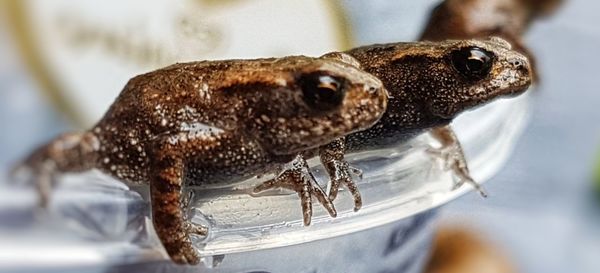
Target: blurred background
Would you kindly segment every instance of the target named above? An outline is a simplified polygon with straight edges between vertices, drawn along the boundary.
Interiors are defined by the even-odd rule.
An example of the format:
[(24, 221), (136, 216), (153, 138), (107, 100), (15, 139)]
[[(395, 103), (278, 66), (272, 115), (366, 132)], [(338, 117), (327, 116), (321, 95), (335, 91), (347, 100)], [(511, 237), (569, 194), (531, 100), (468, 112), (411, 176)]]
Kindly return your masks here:
[[(88, 127), (101, 116), (131, 76), (178, 61), (276, 56), (299, 54), (317, 56), (326, 52), (375, 43), (418, 40), (429, 18), (430, 12), (440, 1), (347, 0), (343, 1), (208, 0), (184, 1), (102, 1), (4, 1), (0, 5), (0, 169), (4, 174), (11, 164), (37, 145), (64, 131)], [(445, 205), (439, 212), (436, 227), (439, 231), (435, 253), (446, 246), (459, 256), (443, 266), (428, 268), (432, 272), (600, 272), (600, 116), (599, 64), (600, 32), (599, 2), (591, 0), (569, 0), (544, 16), (527, 22), (528, 30), (519, 39), (536, 59), (539, 80), (532, 94), (530, 120), (507, 164), (496, 176), (484, 184), (491, 197), (482, 200), (476, 193), (469, 193)], [(492, 249), (489, 260), (477, 260), (480, 266), (469, 269), (468, 265), (483, 248)], [(501, 2), (508, 5), (519, 0), (489, 1), (465, 0), (464, 4)], [(453, 248), (457, 245), (474, 246)]]

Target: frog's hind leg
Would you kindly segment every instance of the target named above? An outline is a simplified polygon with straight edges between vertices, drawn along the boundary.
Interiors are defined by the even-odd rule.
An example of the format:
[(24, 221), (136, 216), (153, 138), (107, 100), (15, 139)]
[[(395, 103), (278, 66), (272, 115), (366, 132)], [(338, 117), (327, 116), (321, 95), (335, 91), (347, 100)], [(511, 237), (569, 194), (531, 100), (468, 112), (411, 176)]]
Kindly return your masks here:
[(310, 225), (313, 212), (312, 207), (312, 196), (315, 196), (332, 217), (336, 217), (337, 213), (331, 201), (326, 195), (322, 188), (318, 184), (311, 172), (307, 163), (303, 156), (300, 154), (289, 164), (290, 168), (284, 168), (282, 172), (278, 174), (276, 178), (269, 180), (258, 186), (254, 189), (254, 193), (257, 193), (271, 189), (278, 188), (282, 188), (291, 190), (297, 192), (301, 200), (301, 204), (302, 208), (304, 225)]
[[(189, 236), (192, 232), (191, 228), (194, 226), (185, 221), (182, 209), (182, 192), (183, 160), (179, 158), (168, 155), (162, 155), (158, 152), (153, 156), (158, 156), (151, 166), (150, 187), (153, 225), (158, 236), (168, 254), (174, 262), (182, 264), (197, 264), (199, 261), (199, 257), (192, 245)], [(206, 233), (205, 229), (201, 233)]]
[(185, 167), (186, 160), (192, 157), (205, 157), (207, 153), (213, 152), (214, 141), (210, 142), (202, 138), (196, 138), (187, 132), (182, 132), (171, 135), (167, 135), (159, 138), (151, 145), (149, 154), (151, 159), (149, 167), (150, 172), (149, 177), (153, 226), (166, 252), (175, 263), (182, 264), (199, 264), (200, 256), (194, 248), (190, 237), (191, 233), (203, 236), (207, 235), (208, 231), (206, 227), (188, 222), (183, 207), (187, 201), (183, 191), (184, 187)]
[(38, 148), (26, 158), (23, 162), (16, 166), (11, 171), (11, 176), (15, 178), (24, 173), (27, 175), (27, 179), (35, 184), (37, 190), (40, 198), (39, 202), (42, 207), (46, 207), (49, 201), (49, 196), (57, 174), (71, 172), (80, 172), (88, 170), (94, 167), (97, 161), (99, 148), (100, 144), (97, 137), (88, 131), (81, 133), (68, 133), (60, 136), (48, 143)]
[(428, 149), (428, 153), (443, 160), (447, 169), (451, 169), (454, 175), (460, 180), (453, 186), (453, 190), (458, 188), (467, 183), (471, 185), (479, 192), (482, 197), (488, 197), (482, 186), (473, 179), (470, 174), (462, 147), (457, 137), (449, 125), (433, 128), (430, 133), (442, 146), (439, 148), (432, 148)]

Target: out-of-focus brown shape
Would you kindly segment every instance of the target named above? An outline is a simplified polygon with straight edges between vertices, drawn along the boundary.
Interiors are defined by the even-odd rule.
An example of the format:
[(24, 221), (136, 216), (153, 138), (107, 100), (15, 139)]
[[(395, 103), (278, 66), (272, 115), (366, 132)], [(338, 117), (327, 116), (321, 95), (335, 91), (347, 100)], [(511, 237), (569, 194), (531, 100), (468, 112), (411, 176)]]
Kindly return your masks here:
[(534, 66), (535, 61), (531, 53), (523, 43), (522, 37), (532, 21), (538, 18), (552, 14), (564, 0), (446, 0), (433, 9), (429, 20), (421, 36), (421, 40), (429, 40), (436, 41), (450, 39), (459, 39), (482, 38), (490, 36), (498, 36), (507, 40), (512, 44), (514, 49), (528, 56)]
[(434, 247), (432, 255), (424, 273), (513, 273), (517, 272), (509, 261), (496, 246), (480, 238), (477, 234), (462, 228), (450, 228), (446, 227), (439, 230), (434, 242)]
[(552, 14), (564, 0), (446, 0), (438, 5), (432, 12), (430, 19), (425, 29), (422, 34), (421, 39), (428, 40), (463, 39), (494, 35), (508, 35), (507, 38), (514, 37), (521, 37), (534, 19), (544, 16)]

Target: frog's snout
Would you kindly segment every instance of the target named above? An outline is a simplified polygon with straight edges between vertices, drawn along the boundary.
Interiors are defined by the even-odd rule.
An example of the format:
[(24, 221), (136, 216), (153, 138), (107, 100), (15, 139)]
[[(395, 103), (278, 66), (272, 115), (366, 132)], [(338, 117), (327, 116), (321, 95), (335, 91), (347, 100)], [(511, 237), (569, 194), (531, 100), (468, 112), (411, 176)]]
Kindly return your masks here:
[(516, 54), (513, 57), (508, 59), (508, 62), (511, 66), (511, 68), (519, 73), (524, 77), (529, 78), (531, 78), (531, 65), (527, 57), (524, 56), (520, 54)]
[(507, 67), (506, 73), (501, 73), (500, 77), (504, 82), (508, 83), (508, 88), (505, 89), (504, 94), (510, 97), (519, 95), (526, 91), (529, 87), (533, 81), (533, 72), (531, 64), (527, 57), (517, 52), (512, 52), (505, 60), (505, 67)]
[(533, 72), (531, 63), (527, 57), (519, 53), (520, 54), (516, 54), (513, 58), (509, 59), (509, 63), (517, 73), (519, 73), (521, 76), (523, 84), (524, 85), (528, 87), (532, 82), (534, 73)]

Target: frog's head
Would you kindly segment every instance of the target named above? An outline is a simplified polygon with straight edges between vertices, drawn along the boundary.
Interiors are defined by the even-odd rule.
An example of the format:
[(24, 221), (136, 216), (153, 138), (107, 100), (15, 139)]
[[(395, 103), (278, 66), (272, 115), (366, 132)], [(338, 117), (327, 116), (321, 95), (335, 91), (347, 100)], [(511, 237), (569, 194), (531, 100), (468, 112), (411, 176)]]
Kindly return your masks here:
[(262, 91), (268, 92), (260, 96), (260, 100), (253, 103), (253, 120), (249, 123), (250, 129), (261, 143), (272, 152), (278, 154), (293, 154), (306, 149), (318, 147), (350, 133), (365, 129), (374, 124), (384, 114), (387, 104), (387, 92), (379, 79), (359, 69), (355, 60), (347, 55), (341, 53), (325, 55), (320, 58), (311, 58), (299, 56), (278, 59), (269, 65), (277, 71), (270, 74), (273, 78), (272, 83), (277, 85)]
[[(452, 40), (437, 42), (400, 43), (370, 46), (351, 50), (349, 53), (361, 61), (366, 70), (376, 75), (384, 82), (392, 97), (390, 101), (390, 111), (398, 111), (397, 116), (409, 116), (412, 110), (415, 115), (424, 114), (427, 122), (436, 123), (447, 122), (463, 111), (486, 103), (496, 98), (517, 95), (525, 91), (531, 83), (532, 72), (528, 59), (512, 49), (509, 43), (499, 38), (491, 38), (487, 40)], [(421, 119), (419, 126), (426, 126)]]
[(532, 80), (532, 73), (530, 63), (524, 55), (512, 50), (509, 43), (499, 38), (492, 38), (484, 41), (475, 40), (453, 41), (447, 41), (442, 44), (440, 57), (443, 65), (430, 65), (432, 78), (428, 95), (429, 108), (432, 114), (442, 118), (450, 119), (462, 111), (484, 104), (498, 97), (506, 97), (519, 95), (528, 89)]
[(499, 97), (506, 97), (519, 95), (529, 88), (532, 80), (532, 73), (530, 63), (525, 56), (511, 49), (511, 45), (503, 39), (493, 37), (487, 40), (468, 40), (446, 41), (422, 52), (429, 56), (422, 66), (420, 72), (421, 90), (417, 90), (425, 100), (426, 106), (434, 116), (449, 120), (461, 112), (484, 104)]

